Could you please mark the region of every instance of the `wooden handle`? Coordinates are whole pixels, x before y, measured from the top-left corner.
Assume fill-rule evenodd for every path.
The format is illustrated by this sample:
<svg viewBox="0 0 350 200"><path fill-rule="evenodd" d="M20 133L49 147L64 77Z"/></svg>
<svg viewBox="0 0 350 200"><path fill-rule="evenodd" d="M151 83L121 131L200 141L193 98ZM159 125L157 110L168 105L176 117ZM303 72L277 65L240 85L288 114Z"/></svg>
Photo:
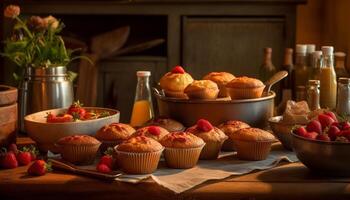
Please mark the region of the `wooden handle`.
<svg viewBox="0 0 350 200"><path fill-rule="evenodd" d="M270 78L270 79L265 82L265 86L264 93L263 91L264 96L268 95L268 92L269 94L271 88L274 84L278 82L287 76L288 76L288 72L286 71L280 71L276 73Z"/></svg>

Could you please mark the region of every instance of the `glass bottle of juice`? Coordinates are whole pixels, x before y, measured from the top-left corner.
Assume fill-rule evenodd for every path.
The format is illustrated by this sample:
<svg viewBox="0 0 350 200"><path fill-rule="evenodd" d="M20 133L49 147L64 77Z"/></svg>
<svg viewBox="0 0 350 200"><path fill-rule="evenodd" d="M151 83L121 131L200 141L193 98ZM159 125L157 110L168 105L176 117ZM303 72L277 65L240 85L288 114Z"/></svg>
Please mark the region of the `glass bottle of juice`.
<svg viewBox="0 0 350 200"><path fill-rule="evenodd" d="M322 62L322 51L316 51L314 52L313 53L313 58L311 70L310 77L309 75L309 80L320 80L320 73Z"/></svg>
<svg viewBox="0 0 350 200"><path fill-rule="evenodd" d="M135 99L132 112L131 120L130 122L131 126L135 127L139 127L152 118L153 118L154 114L153 110L151 94L149 82L149 78L152 72L148 71L137 71L137 78L138 80L136 90Z"/></svg>
<svg viewBox="0 0 350 200"><path fill-rule="evenodd" d="M268 80L270 78L276 73L276 69L272 62L272 48L267 47L265 48L264 49L264 58L263 63L260 68L259 70L260 80L264 82Z"/></svg>
<svg viewBox="0 0 350 200"><path fill-rule="evenodd" d="M341 77L348 78L349 76L349 75L345 67L345 60L346 54L343 52L336 52L334 53L335 65L335 70L337 78L338 80Z"/></svg>
<svg viewBox="0 0 350 200"><path fill-rule="evenodd" d="M306 54L307 46L305 45L299 44L297 45L296 46L296 56L295 61L293 78L294 82L294 97L296 97L296 93L297 89L298 89L299 93L302 85L305 89L307 84L309 73L309 69L307 66L307 59Z"/></svg>
<svg viewBox="0 0 350 200"><path fill-rule="evenodd" d="M322 48L323 60L321 69L320 74L320 97L321 107L324 108L334 109L336 107L337 83L336 74L334 69L333 58L333 47L331 46L323 46Z"/></svg>

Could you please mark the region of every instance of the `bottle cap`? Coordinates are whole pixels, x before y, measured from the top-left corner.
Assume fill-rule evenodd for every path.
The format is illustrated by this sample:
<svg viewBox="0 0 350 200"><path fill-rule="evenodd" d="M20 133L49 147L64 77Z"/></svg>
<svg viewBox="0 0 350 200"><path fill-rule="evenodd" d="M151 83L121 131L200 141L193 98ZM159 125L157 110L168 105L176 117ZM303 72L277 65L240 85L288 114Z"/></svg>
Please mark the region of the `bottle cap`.
<svg viewBox="0 0 350 200"><path fill-rule="evenodd" d="M320 81L318 80L309 80L308 83L310 85L320 85Z"/></svg>
<svg viewBox="0 0 350 200"><path fill-rule="evenodd" d="M137 76L141 77L150 76L151 74L151 72L149 71L138 71L136 72Z"/></svg>
<svg viewBox="0 0 350 200"><path fill-rule="evenodd" d="M334 55L336 57L344 57L347 55L343 52L335 52Z"/></svg>
<svg viewBox="0 0 350 200"><path fill-rule="evenodd" d="M313 58L316 59L320 59L322 55L322 51L314 51L313 54Z"/></svg>
<svg viewBox="0 0 350 200"><path fill-rule="evenodd" d="M272 53L272 48L268 47L265 47L264 50L265 53Z"/></svg>
<svg viewBox="0 0 350 200"><path fill-rule="evenodd" d="M344 84L350 84L350 79L348 78L340 77L339 79L339 83Z"/></svg>
<svg viewBox="0 0 350 200"><path fill-rule="evenodd" d="M333 46L322 46L321 50L322 49L323 56L324 54L325 56L328 55L333 55L333 50L334 50Z"/></svg>
<svg viewBox="0 0 350 200"><path fill-rule="evenodd" d="M306 45L301 44L297 44L296 47L296 53L306 53L307 47Z"/></svg>
<svg viewBox="0 0 350 200"><path fill-rule="evenodd" d="M316 45L312 44L308 44L306 45L307 47L307 51L306 49L307 53L311 53L315 51Z"/></svg>
<svg viewBox="0 0 350 200"><path fill-rule="evenodd" d="M288 54L292 54L293 53L293 49L291 48L285 48L285 53Z"/></svg>

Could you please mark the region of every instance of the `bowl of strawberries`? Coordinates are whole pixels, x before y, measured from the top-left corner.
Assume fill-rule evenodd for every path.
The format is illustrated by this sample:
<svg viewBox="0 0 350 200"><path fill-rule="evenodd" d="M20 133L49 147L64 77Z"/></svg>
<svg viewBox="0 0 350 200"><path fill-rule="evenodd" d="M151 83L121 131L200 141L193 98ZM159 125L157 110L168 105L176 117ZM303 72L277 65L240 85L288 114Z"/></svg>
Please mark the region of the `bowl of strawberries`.
<svg viewBox="0 0 350 200"><path fill-rule="evenodd" d="M332 112L326 111L321 113L313 119L305 126L297 126L292 131L292 143L293 149L300 161L312 171L327 175L338 176L350 176L350 161L349 157L350 147L350 122L338 120L338 117Z"/></svg>

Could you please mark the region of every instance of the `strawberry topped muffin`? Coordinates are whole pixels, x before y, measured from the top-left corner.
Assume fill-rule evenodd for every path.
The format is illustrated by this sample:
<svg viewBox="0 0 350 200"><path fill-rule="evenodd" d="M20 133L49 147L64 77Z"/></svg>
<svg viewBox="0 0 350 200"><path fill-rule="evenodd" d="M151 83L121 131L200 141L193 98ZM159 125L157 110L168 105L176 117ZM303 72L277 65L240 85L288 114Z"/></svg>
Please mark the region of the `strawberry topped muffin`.
<svg viewBox="0 0 350 200"><path fill-rule="evenodd" d="M126 173L133 174L148 174L154 172L157 168L161 154L164 148L160 143L153 139L143 136L135 136L137 137L132 137L115 147L115 150L118 163L122 171Z"/></svg>
<svg viewBox="0 0 350 200"><path fill-rule="evenodd" d="M191 168L195 166L198 161L200 153L205 143L202 139L190 133L186 132L174 132L170 133L161 139L160 143L165 147L164 154L165 160L168 166L172 168Z"/></svg>
<svg viewBox="0 0 350 200"><path fill-rule="evenodd" d="M157 117L159 118L152 119L145 124L148 126L152 125L157 126L159 126L163 128L164 128L170 132L173 132L182 131L186 128L181 123L172 119L165 117Z"/></svg>
<svg viewBox="0 0 350 200"><path fill-rule="evenodd" d="M143 136L151 138L157 141L158 141L162 138L169 133L167 130L159 126L148 126L139 129L134 133L130 136L132 137L137 136Z"/></svg>
<svg viewBox="0 0 350 200"><path fill-rule="evenodd" d="M184 92L185 88L191 83L193 82L193 79L190 74L186 73L184 69L180 66L175 66L172 70L172 71L165 74L160 80L160 86L163 90L166 96L170 97L183 98L187 98L187 96Z"/></svg>
<svg viewBox="0 0 350 200"><path fill-rule="evenodd" d="M210 80L196 80L194 81L186 87L184 91L190 99L216 99L218 95L219 91L219 89L216 83Z"/></svg>
<svg viewBox="0 0 350 200"><path fill-rule="evenodd" d="M226 84L235 78L235 76L230 73L226 72L212 72L203 77L204 80L210 80L214 82L218 85L220 91L219 92L218 97L229 97L229 95L226 89Z"/></svg>
<svg viewBox="0 0 350 200"><path fill-rule="evenodd" d="M199 137L204 140L205 144L206 143L201 153L200 158L201 159L217 159L220 152L221 147L224 142L228 137L218 128L213 126L210 122L204 119L197 120L197 124L187 129L187 132L189 132Z"/></svg>
<svg viewBox="0 0 350 200"><path fill-rule="evenodd" d="M111 123L113 124L106 125L99 129L96 134L95 138L102 142L101 149L102 152L106 150L109 147L113 147L118 144L130 137L135 131L135 129L129 125L128 124L118 123Z"/></svg>
<svg viewBox="0 0 350 200"><path fill-rule="evenodd" d="M250 126L246 123L241 121L235 120L230 120L226 122L219 125L218 128L221 130L229 137L234 134L239 130L243 128L249 128ZM232 151L236 150L234 148L233 140L229 138L223 143L222 150L227 151Z"/></svg>
<svg viewBox="0 0 350 200"><path fill-rule="evenodd" d="M97 152L101 143L96 139L93 137L86 135L74 135L72 136L67 136L60 139L56 142L56 144L63 159L74 164L81 165L90 164L94 161Z"/></svg>

